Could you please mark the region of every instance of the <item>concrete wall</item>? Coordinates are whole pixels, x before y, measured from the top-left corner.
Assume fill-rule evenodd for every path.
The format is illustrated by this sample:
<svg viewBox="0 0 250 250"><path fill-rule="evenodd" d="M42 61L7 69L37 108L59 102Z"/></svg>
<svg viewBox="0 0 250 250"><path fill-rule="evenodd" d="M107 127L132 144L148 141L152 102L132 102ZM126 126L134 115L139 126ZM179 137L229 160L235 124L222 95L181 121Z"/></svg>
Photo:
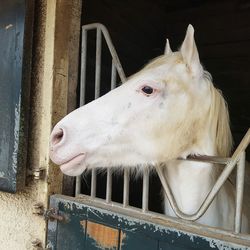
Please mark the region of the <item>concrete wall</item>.
<svg viewBox="0 0 250 250"><path fill-rule="evenodd" d="M16 250L37 249L40 247L46 247L46 222L41 216L34 214L34 204L40 202L47 208L49 195L53 193L61 193L62 189L62 176L58 167L53 165L49 159L49 138L50 132L54 124L66 114L68 110L73 108L75 96L77 78L79 41L80 27L81 0L37 0L35 7L34 34L32 67L31 90L31 106L29 135L28 158L27 168L32 171L39 168L45 168L45 176L37 181L31 176L27 177L27 183L25 189L15 194L11 194L0 192L0 249ZM33 244L35 240L38 244Z"/></svg>

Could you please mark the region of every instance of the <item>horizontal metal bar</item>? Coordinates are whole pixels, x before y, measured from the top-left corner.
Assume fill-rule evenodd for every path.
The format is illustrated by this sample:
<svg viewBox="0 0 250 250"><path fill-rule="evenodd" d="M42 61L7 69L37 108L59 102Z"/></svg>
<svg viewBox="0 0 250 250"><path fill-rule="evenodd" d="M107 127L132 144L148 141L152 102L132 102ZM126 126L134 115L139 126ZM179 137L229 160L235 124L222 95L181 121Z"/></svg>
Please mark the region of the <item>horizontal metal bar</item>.
<svg viewBox="0 0 250 250"><path fill-rule="evenodd" d="M114 61L120 78L122 82L122 83L126 82L126 78L122 67L118 56L115 49L108 31L106 27L100 23L92 23L94 24L89 24L82 26L82 29L86 30L97 29L97 28L101 29L102 32L105 38L106 42L111 54Z"/></svg>
<svg viewBox="0 0 250 250"><path fill-rule="evenodd" d="M220 157L215 156L199 155L191 155L189 156L185 159L181 158L177 158L177 160L181 160L194 161L207 163L220 164L224 164L226 165L231 159L232 158Z"/></svg>

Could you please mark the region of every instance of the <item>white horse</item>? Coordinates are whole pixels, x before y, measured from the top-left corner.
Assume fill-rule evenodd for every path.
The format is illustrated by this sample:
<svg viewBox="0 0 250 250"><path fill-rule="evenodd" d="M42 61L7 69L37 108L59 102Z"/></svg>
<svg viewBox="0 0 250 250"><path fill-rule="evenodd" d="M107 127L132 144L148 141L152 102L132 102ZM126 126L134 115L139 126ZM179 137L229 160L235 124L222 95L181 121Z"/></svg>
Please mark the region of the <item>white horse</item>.
<svg viewBox="0 0 250 250"><path fill-rule="evenodd" d="M155 59L140 71L128 79L126 83L117 88L98 99L70 113L56 125L51 134L51 160L60 165L63 173L73 176L79 175L86 169L97 167L130 166L142 166L166 163L164 172L180 209L187 214L194 214L212 187L220 171L213 164L173 160L179 157L185 158L190 155L218 155L226 158L231 151L232 141L227 106L219 90L214 87L209 73L205 71L200 63L198 51L195 43L193 27L189 24L184 41L179 51L173 53L168 45L165 54ZM226 182L206 212L197 222L204 224L233 230L235 209L235 191L230 182ZM175 216L166 197L164 197L165 213L171 216ZM243 214L243 222L242 231L247 232L247 219Z"/></svg>

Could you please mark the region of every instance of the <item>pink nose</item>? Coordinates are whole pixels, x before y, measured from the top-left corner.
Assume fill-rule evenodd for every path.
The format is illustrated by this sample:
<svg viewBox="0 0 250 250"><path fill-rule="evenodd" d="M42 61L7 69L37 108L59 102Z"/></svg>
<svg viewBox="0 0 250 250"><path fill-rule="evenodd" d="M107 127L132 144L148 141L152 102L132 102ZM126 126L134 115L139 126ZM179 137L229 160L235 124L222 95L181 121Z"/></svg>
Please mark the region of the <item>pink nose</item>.
<svg viewBox="0 0 250 250"><path fill-rule="evenodd" d="M60 144L63 140L65 136L65 131L61 128L54 128L53 132L52 130L51 139L51 148L54 148L60 145Z"/></svg>

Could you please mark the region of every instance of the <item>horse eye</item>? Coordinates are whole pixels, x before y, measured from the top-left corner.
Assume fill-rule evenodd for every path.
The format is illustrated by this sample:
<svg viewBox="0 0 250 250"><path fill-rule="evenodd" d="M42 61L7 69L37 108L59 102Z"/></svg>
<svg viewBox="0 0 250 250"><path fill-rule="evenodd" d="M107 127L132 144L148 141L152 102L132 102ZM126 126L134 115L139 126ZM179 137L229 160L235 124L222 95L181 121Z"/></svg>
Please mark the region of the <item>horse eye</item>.
<svg viewBox="0 0 250 250"><path fill-rule="evenodd" d="M154 91L154 89L152 87L148 86L143 86L145 87L141 87L143 88L141 89L143 93L147 95L151 95Z"/></svg>

